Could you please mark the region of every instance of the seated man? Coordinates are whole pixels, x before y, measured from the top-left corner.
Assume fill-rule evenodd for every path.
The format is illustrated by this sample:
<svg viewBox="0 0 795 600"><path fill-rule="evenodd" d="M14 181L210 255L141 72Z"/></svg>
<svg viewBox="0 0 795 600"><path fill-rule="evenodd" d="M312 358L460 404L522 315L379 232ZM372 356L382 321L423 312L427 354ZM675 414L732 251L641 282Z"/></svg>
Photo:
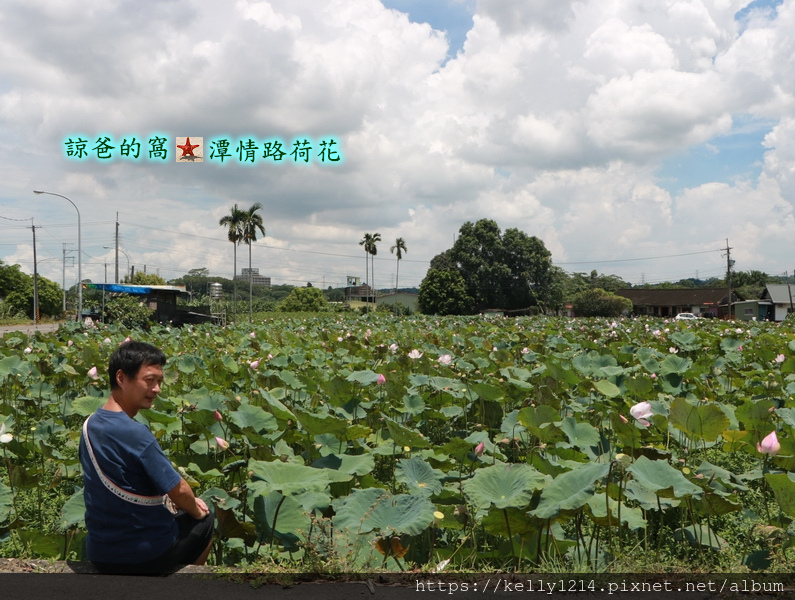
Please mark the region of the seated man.
<svg viewBox="0 0 795 600"><path fill-rule="evenodd" d="M158 348L144 342L130 341L119 346L109 360L110 396L106 403L86 420L80 442L80 458L84 475L88 557L101 572L140 574L170 573L187 564L204 564L211 548L213 529L213 517L203 500L195 497L190 487L172 466L148 427L133 419L139 410L150 408L160 389L166 357ZM176 506L176 515L170 511Z"/></svg>

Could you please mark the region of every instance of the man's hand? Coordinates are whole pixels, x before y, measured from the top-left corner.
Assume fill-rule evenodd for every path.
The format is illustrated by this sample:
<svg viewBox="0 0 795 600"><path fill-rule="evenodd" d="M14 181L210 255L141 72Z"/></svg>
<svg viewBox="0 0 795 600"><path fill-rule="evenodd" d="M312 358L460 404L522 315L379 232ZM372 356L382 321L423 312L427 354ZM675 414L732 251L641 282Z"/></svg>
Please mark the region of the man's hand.
<svg viewBox="0 0 795 600"><path fill-rule="evenodd" d="M199 520L205 517L209 512L207 505L201 498L196 498L188 483L183 479L167 494L177 507L183 510L193 518Z"/></svg>

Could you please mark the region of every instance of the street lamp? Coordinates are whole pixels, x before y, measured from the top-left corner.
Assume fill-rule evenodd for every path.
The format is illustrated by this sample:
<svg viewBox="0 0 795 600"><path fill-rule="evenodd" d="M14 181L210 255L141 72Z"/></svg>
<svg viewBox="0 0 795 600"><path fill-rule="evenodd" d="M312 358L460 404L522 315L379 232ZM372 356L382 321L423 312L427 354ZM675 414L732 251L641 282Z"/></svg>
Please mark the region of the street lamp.
<svg viewBox="0 0 795 600"><path fill-rule="evenodd" d="M83 281L82 278L82 260L81 237L81 222L80 211L74 202L67 197L60 194L44 191L33 190L35 195L46 194L60 197L70 202L77 212L78 222L78 320L82 318L83 297L82 290Z"/></svg>
<svg viewBox="0 0 795 600"><path fill-rule="evenodd" d="M117 249L124 254L127 260L127 273L129 276L130 272L130 259L126 252L123 249L119 248ZM116 247L103 246L103 249L115 249ZM132 283L132 281L129 282Z"/></svg>

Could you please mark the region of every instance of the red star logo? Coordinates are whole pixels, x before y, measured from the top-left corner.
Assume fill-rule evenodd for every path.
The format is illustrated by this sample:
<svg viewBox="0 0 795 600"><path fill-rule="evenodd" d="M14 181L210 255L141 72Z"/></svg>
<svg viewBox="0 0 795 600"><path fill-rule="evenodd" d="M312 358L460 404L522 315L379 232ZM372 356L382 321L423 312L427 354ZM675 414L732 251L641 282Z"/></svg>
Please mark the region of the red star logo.
<svg viewBox="0 0 795 600"><path fill-rule="evenodd" d="M178 145L176 146L182 150L182 156L194 156L193 149L199 147L198 143L197 145L192 145L188 136L184 145Z"/></svg>

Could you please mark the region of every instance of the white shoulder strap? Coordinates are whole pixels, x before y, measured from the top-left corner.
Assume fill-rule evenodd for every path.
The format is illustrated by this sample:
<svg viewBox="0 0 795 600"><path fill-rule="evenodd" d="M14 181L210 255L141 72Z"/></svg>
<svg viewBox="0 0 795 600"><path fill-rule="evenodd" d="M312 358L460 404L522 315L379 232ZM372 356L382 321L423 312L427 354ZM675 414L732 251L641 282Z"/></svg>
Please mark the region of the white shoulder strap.
<svg viewBox="0 0 795 600"><path fill-rule="evenodd" d="M115 495L122 499L137 505L152 506L163 505L168 496L145 496L133 493L123 489L114 483L104 475L98 464L91 445L88 434L88 426L89 416L84 422L82 431L86 447L91 461L101 481L106 488Z"/></svg>

